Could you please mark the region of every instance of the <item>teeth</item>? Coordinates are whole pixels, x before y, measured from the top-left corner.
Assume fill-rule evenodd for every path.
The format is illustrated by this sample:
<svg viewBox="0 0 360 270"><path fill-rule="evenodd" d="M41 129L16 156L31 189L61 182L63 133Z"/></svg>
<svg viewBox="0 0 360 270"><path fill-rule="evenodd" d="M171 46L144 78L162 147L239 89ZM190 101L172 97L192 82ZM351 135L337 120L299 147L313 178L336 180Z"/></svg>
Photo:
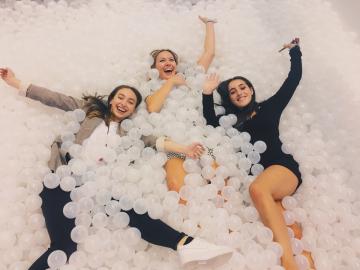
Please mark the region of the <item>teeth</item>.
<svg viewBox="0 0 360 270"><path fill-rule="evenodd" d="M120 108L122 107L117 106L117 110L121 112L125 112L127 110Z"/></svg>

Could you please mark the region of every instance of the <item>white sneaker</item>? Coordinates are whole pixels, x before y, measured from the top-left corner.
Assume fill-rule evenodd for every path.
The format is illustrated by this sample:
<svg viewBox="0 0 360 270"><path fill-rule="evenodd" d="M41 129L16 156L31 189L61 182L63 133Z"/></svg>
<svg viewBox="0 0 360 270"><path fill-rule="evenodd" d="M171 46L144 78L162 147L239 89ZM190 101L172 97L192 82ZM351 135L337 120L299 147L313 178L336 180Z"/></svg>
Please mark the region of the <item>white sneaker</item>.
<svg viewBox="0 0 360 270"><path fill-rule="evenodd" d="M182 246L178 248L179 255L182 266L188 269L193 267L197 265L205 265L210 267L214 267L219 266L226 263L231 257L233 253L233 249L229 247L216 245L199 238L194 238L190 243Z"/></svg>

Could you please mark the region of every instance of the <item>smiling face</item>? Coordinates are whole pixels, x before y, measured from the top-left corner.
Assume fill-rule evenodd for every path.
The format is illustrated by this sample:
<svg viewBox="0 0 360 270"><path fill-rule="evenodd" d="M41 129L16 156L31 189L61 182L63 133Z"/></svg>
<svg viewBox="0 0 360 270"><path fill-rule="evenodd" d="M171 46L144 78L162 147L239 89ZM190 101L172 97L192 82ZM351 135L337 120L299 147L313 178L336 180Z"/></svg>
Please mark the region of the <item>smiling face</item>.
<svg viewBox="0 0 360 270"><path fill-rule="evenodd" d="M136 108L137 102L137 97L134 92L129 88L120 88L116 93L113 98L110 102L111 118L110 116L111 121L121 122L123 120L131 115L132 115Z"/></svg>
<svg viewBox="0 0 360 270"><path fill-rule="evenodd" d="M156 56L155 61L155 67L159 72L159 78L163 80L167 80L176 74L176 67L177 65L175 57L171 52L165 50L163 51L162 51Z"/></svg>
<svg viewBox="0 0 360 270"><path fill-rule="evenodd" d="M242 108L248 105L251 101L253 93L254 93L253 89L248 86L245 81L244 81L240 79L235 79L230 82L228 86L229 96L231 102L237 107Z"/></svg>

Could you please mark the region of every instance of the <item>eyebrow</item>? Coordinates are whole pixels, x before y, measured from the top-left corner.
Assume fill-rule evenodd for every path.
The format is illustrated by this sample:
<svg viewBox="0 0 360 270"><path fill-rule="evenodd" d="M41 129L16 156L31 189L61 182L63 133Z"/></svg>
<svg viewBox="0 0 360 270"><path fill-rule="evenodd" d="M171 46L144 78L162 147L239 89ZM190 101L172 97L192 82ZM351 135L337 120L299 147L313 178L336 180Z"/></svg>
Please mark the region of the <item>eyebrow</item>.
<svg viewBox="0 0 360 270"><path fill-rule="evenodd" d="M121 97L126 97L123 93L119 93L118 96ZM131 100L135 102L135 99L130 97L130 98L127 99Z"/></svg>
<svg viewBox="0 0 360 270"><path fill-rule="evenodd" d="M245 86L245 83L240 83L239 86ZM228 90L234 89L236 88L234 87L233 87Z"/></svg>
<svg viewBox="0 0 360 270"><path fill-rule="evenodd" d="M170 59L174 60L175 58L171 56L172 57L162 57L158 59L160 60Z"/></svg>

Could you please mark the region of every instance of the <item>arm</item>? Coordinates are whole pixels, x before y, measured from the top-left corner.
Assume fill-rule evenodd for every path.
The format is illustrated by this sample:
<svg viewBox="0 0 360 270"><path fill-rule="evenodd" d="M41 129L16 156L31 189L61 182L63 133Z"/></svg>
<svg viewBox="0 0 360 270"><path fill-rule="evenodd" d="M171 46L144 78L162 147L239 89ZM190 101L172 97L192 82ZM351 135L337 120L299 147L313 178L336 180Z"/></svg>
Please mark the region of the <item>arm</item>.
<svg viewBox="0 0 360 270"><path fill-rule="evenodd" d="M160 151L162 150L166 152L173 152L183 154L187 157L195 159L200 158L200 157L204 152L204 147L199 143L193 143L189 145L185 145L179 144L173 141L168 138L160 137L157 142L157 150Z"/></svg>
<svg viewBox="0 0 360 270"><path fill-rule="evenodd" d="M216 23L216 20L211 20L205 17L203 17L199 16L200 20L204 23L206 28L204 44L204 50L202 54L197 63L205 68L205 73L208 69L215 55L215 38L214 23Z"/></svg>
<svg viewBox="0 0 360 270"><path fill-rule="evenodd" d="M218 87L219 83L219 77L215 74L210 74L206 79L203 85L203 93L202 97L203 111L203 116L205 117L207 125L211 125L215 127L219 126L219 117L216 116L214 106L213 94L214 90Z"/></svg>
<svg viewBox="0 0 360 270"><path fill-rule="evenodd" d="M155 138L157 137L151 135L149 136L143 136L143 138L142 138L144 142L147 147L156 147L157 152L158 151L165 152L173 152L183 154L187 157L194 158L198 158L202 155L204 151L204 147L199 143L193 143L189 145L185 145L179 144L169 139L170 138L163 137Z"/></svg>
<svg viewBox="0 0 360 270"><path fill-rule="evenodd" d="M166 99L173 87L182 85L186 84L184 77L182 74L176 74L176 75L167 80L162 86L151 95L148 96L145 101L147 108L148 112L160 112L162 107L164 104Z"/></svg>
<svg viewBox="0 0 360 270"><path fill-rule="evenodd" d="M40 87L33 85L25 85L17 78L12 70L8 68L5 69L1 68L0 71L1 78L9 85L16 89L21 93L30 98L39 101L48 106L55 107L67 111L75 110L75 109L83 107L85 102L82 100L78 99L68 96Z"/></svg>
<svg viewBox="0 0 360 270"><path fill-rule="evenodd" d="M291 65L290 70L288 76L278 91L270 98L264 102L273 104L280 114L287 105L292 97L301 79L302 75L302 63L301 58L302 54L299 46L295 46L290 49L289 53L291 58Z"/></svg>

